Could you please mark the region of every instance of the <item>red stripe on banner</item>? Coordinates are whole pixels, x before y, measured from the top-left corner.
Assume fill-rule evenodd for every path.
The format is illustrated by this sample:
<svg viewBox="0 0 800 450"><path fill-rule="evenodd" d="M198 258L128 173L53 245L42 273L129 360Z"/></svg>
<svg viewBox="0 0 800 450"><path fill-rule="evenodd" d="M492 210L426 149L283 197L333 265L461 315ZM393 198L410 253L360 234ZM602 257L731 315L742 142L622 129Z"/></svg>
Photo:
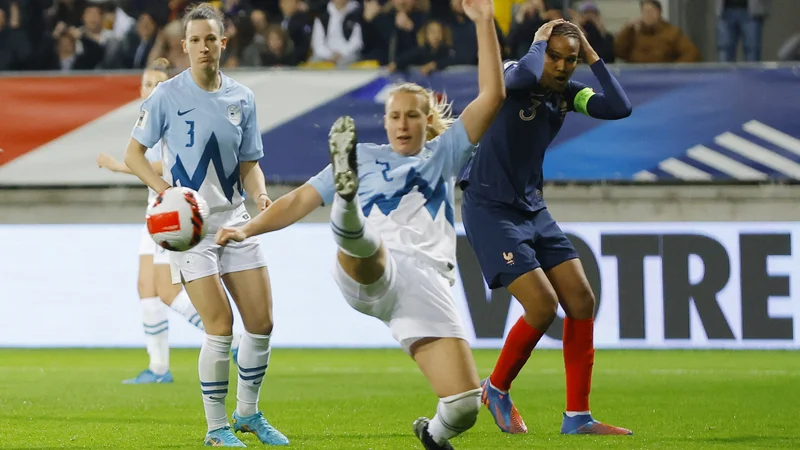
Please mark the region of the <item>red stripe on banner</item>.
<svg viewBox="0 0 800 450"><path fill-rule="evenodd" d="M11 77L0 79L0 147L3 151L0 155L0 166L47 143L132 101L139 97L140 75L124 75L118 76Z"/></svg>

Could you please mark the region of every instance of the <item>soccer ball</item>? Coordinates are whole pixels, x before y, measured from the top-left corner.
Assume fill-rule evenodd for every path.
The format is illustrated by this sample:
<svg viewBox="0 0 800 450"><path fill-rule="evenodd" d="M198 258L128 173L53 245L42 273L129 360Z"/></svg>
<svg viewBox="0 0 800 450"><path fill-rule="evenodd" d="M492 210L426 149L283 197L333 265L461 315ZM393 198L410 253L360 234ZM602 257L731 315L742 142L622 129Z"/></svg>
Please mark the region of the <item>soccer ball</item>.
<svg viewBox="0 0 800 450"><path fill-rule="evenodd" d="M196 191L186 187L172 187L159 194L147 208L146 219L147 228L153 240L160 246L170 251L185 251L194 247L202 240L206 230L206 220L209 214L208 204Z"/></svg>

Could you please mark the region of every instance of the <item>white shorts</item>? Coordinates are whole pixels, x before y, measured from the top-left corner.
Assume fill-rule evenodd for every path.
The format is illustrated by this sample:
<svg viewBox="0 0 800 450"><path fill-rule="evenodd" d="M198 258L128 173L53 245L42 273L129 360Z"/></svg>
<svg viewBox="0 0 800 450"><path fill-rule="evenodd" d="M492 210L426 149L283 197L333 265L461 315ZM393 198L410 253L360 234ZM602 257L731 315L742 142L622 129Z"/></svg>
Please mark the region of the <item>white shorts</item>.
<svg viewBox="0 0 800 450"><path fill-rule="evenodd" d="M415 342L423 338L440 337L451 337L467 340L452 294L449 281L433 267L407 255L387 251L387 264L385 273L379 280L370 285L361 285L351 278L337 261L333 271L334 278L347 302L355 309L364 314L378 318L389 326L394 337L407 353Z"/></svg>
<svg viewBox="0 0 800 450"><path fill-rule="evenodd" d="M168 252L170 261L171 273L173 284L178 284L183 281L188 282L216 274L222 275L266 266L266 260L261 250L258 238L250 237L241 242L230 242L224 248L215 243L216 224L231 226L239 226L247 222L250 218L243 205L234 210L218 213L209 218L209 227L206 235L196 247L183 252Z"/></svg>
<svg viewBox="0 0 800 450"><path fill-rule="evenodd" d="M153 256L153 265L163 265L170 264L169 254L170 252L156 244L151 237L146 226L144 226L141 233L139 251L139 256L146 256L148 255Z"/></svg>
<svg viewBox="0 0 800 450"><path fill-rule="evenodd" d="M153 255L156 250L157 245L150 235L146 225L142 227L140 239L139 254L140 256Z"/></svg>

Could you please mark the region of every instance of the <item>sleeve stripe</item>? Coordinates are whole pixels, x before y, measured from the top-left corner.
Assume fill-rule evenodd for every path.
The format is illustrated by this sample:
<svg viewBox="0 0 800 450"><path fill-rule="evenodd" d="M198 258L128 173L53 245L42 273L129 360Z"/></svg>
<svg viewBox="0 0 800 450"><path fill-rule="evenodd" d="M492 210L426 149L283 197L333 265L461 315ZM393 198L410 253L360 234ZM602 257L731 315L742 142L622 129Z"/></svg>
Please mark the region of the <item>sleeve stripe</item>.
<svg viewBox="0 0 800 450"><path fill-rule="evenodd" d="M588 103L591 97L595 95L595 93L592 88L586 87L581 90L575 95L573 103L575 111L588 116L589 114L587 108Z"/></svg>

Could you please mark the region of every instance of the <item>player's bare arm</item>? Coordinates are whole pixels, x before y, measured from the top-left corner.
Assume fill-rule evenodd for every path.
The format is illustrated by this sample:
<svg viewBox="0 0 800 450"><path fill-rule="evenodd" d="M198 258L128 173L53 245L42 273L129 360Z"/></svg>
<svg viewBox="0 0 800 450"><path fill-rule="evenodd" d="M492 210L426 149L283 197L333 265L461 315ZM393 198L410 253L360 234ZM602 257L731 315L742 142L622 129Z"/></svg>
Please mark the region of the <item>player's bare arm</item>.
<svg viewBox="0 0 800 450"><path fill-rule="evenodd" d="M219 245L225 245L231 240L239 242L248 237L279 230L295 223L304 218L323 203L322 198L315 188L308 184L304 184L273 202L271 205L242 227L225 227L220 229L216 236L216 240Z"/></svg>
<svg viewBox="0 0 800 450"><path fill-rule="evenodd" d="M265 209L272 203L267 192L264 174L257 161L240 161L240 171L243 182L244 188L247 193L256 203L261 211Z"/></svg>
<svg viewBox="0 0 800 450"><path fill-rule="evenodd" d="M119 161L107 154L101 152L98 156L96 161L99 167L118 173L133 174L130 168L121 161ZM160 176L163 175L163 171L162 162L158 161L150 163L153 168Z"/></svg>
<svg viewBox="0 0 800 450"><path fill-rule="evenodd" d="M125 152L124 163L131 171L135 175L150 188L157 192L162 192L170 187L170 186L154 168L146 158L145 153L148 148L133 138L130 138L128 145Z"/></svg>
<svg viewBox="0 0 800 450"><path fill-rule="evenodd" d="M490 125L505 99L505 88L503 80L501 54L494 22L494 12L492 0L468 0L464 2L465 13L475 22L478 44L478 59L479 95L465 108L460 117L471 143L476 145Z"/></svg>

